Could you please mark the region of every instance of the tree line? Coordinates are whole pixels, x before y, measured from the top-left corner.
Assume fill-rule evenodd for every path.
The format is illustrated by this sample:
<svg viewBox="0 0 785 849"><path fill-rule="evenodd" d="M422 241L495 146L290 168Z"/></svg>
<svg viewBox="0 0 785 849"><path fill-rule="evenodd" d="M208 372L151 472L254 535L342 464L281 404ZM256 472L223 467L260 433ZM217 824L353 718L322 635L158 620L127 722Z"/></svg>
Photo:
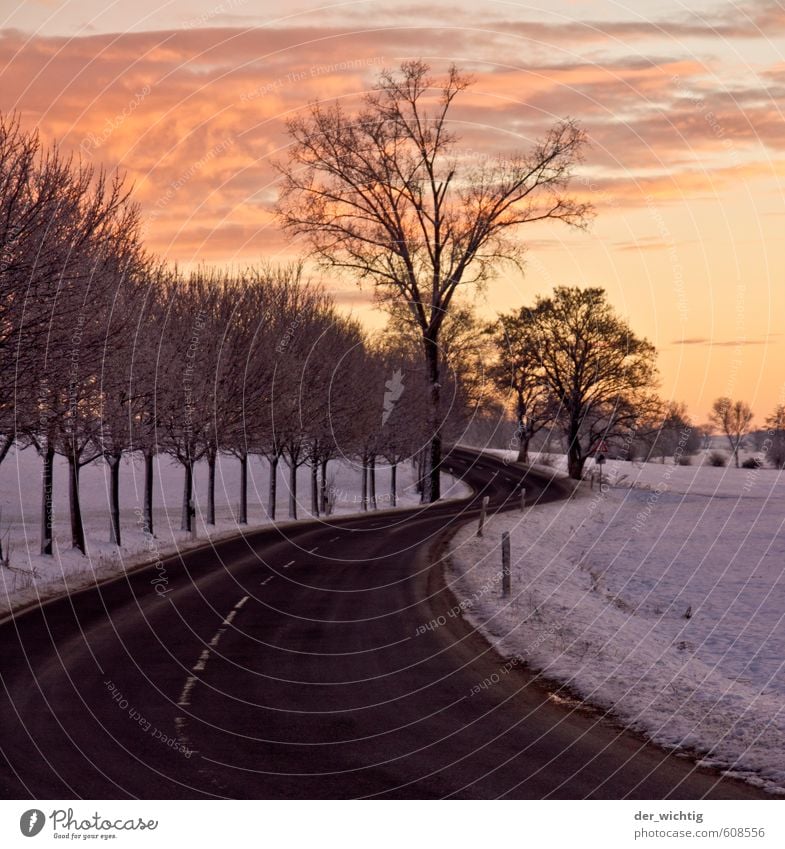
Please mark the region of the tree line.
<svg viewBox="0 0 785 849"><path fill-rule="evenodd" d="M620 458L685 462L717 433L726 438L737 468L740 464L739 450L750 433L753 414L747 403L722 396L713 403L708 422L699 426L692 422L683 403L662 401L656 393L656 351L652 344L636 335L627 322L615 314L602 288L557 287L550 297L538 297L534 305L500 315L486 330L495 352L491 375L499 392L510 401L515 421L514 443L518 448L518 460L528 463L530 442L543 431L551 438L555 434L566 450L570 477L580 479L587 458L601 453ZM757 434L756 442L761 456L751 461L761 466L766 459L777 469L785 467L785 407L779 404L766 420L766 430Z"/></svg>
<svg viewBox="0 0 785 849"><path fill-rule="evenodd" d="M511 397L520 460L541 431L558 434L567 454L569 475L580 478L587 458L600 452L663 457L692 452L700 435L681 404L664 405L656 395L656 351L613 311L603 289L562 287L484 328L462 294L486 286L504 263L520 263L526 247L514 238L523 225L550 220L584 228L592 215L592 207L569 191L574 168L581 162L587 139L575 120L558 121L525 151L480 159L462 149L450 116L455 103L474 81L455 67L440 81L417 59L381 76L356 111L316 104L288 122L287 161L278 164L281 180L276 212L283 228L299 238L320 265L370 282L389 319L386 331L372 340L355 320L342 316L321 288L307 280L303 264L181 271L147 252L141 239L139 209L124 178L66 156L12 119L0 117L0 464L13 444L34 446L42 458L41 551L51 554L53 463L58 453L67 459L72 542L85 551L79 484L81 468L100 459L110 468L111 536L121 543L119 483L122 457L137 453L145 459L143 531L153 534L154 458L166 453L183 467L182 528L193 527L194 463L207 463L206 520L215 523L215 471L220 453L232 454L240 465L239 522L248 522L248 458L259 455L270 467L267 516L275 518L279 463L288 467L289 516L297 516L297 470L309 467L311 511L315 516L330 509L329 461L345 456L362 467L362 506L376 503L376 463L392 467L390 500L395 503L395 468L413 456L423 501L437 500L443 444L455 440L472 415L502 410L501 402ZM718 399L712 419L727 435L737 461L746 412L728 399ZM782 444L782 408L771 423L772 447Z"/></svg>
<svg viewBox="0 0 785 849"><path fill-rule="evenodd" d="M409 456L418 460L423 492L430 420L424 399L429 393L427 374L406 333L393 329L372 341L357 321L340 314L321 287L308 281L301 264L250 266L239 271L201 267L186 273L150 255L142 243L139 211L124 180L44 147L37 134L23 131L17 119L0 119L0 366L3 387L0 402L0 464L14 444L34 447L42 462L41 553L53 553L52 488L55 455L67 458L72 546L85 553L86 543L80 500L80 470L102 459L110 470L110 540L121 544L120 476L123 457L137 453L145 462L142 530L153 535L154 459L160 453L172 457L183 469L182 529L192 530L195 462L208 464L205 522L215 524L215 470L220 453L233 455L241 467L238 522L248 523L248 463L251 456L263 457L270 469L267 517L275 518L279 462L289 469L289 517L297 518L297 470L310 467L312 514L317 515L331 509L327 462L346 457L362 467L363 507L376 504L376 460L392 466L391 502L395 503L395 468ZM468 394L459 372L446 370L443 391L449 402L439 428L453 438L462 423Z"/></svg>

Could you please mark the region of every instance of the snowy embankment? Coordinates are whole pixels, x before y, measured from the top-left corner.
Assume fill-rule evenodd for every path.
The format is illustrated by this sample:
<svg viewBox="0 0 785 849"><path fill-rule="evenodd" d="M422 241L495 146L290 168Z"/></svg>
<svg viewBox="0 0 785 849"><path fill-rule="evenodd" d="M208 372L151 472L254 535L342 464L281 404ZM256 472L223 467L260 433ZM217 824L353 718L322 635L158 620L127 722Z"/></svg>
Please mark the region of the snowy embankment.
<svg viewBox="0 0 785 849"><path fill-rule="evenodd" d="M492 640L504 655L521 659L570 693L612 712L618 719L664 746L686 750L705 765L712 765L776 792L785 792L785 477L776 471L608 462L603 470L609 485L601 492L584 482L571 499L492 518L482 540L471 525L454 538L450 582L459 600L467 600L466 616ZM501 532L511 533L512 594L504 600L500 592Z"/></svg>
<svg viewBox="0 0 785 849"><path fill-rule="evenodd" d="M266 508L270 470L267 462L253 456L248 463L248 525L237 524L240 495L240 462L232 456L220 456L216 476L216 525L205 524L208 468L205 462L196 463L194 474L197 539L180 530L183 477L182 467L164 455L155 459L154 538L142 532L142 514L144 469L140 457L124 459L120 479L122 547L109 543L109 468L102 461L89 464L80 471L80 492L87 544L87 557L71 547L68 495L68 466L63 457L56 457L53 499L55 542L54 556L40 556L41 461L34 449L12 450L0 467L0 532L4 553L10 551L10 567L0 566L0 612L69 591L183 550L270 524ZM329 490L335 505L332 516L361 512L361 470L347 461L330 461L328 468ZM419 503L411 464L400 464L397 476L397 507L412 507ZM278 468L276 515L279 525L288 522L289 470L282 461ZM310 468L298 469L298 517L310 520ZM389 492L390 470L380 465L376 472L378 509L390 509L391 503ZM461 498L471 492L465 485L445 475L443 498Z"/></svg>

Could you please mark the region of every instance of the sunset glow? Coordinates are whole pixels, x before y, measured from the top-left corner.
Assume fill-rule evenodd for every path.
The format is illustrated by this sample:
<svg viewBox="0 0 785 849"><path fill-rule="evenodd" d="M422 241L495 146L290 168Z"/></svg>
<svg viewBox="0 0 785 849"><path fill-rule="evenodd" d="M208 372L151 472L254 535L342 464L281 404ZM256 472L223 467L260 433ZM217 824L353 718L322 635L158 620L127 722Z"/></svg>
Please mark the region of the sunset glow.
<svg viewBox="0 0 785 849"><path fill-rule="evenodd" d="M285 154L285 118L316 100L342 98L350 105L371 86L378 72L419 56L441 72L454 62L476 78L454 115L466 157L524 149L558 118L569 116L583 124L592 142L574 189L596 207L596 218L587 233L547 224L520 234L530 242L526 272L504 271L477 303L485 315L519 306L557 285L604 286L613 305L658 347L663 398L687 401L695 421L703 421L714 397L741 397L753 407L757 427L785 396L783 246L785 154L785 9L777 2L679 4L640 2L626 4L489 2L482 4L431 2L423 6L361 2L318 5L299 0L285 5L238 0L118 4L25 1L3 19L0 40L0 112L19 111L23 125L94 163L128 171L145 214L149 248L184 266L201 260L228 264L298 255L298 245L288 243L272 218L277 179L270 162ZM359 293L351 279L323 278L344 306L378 327L369 291Z"/></svg>

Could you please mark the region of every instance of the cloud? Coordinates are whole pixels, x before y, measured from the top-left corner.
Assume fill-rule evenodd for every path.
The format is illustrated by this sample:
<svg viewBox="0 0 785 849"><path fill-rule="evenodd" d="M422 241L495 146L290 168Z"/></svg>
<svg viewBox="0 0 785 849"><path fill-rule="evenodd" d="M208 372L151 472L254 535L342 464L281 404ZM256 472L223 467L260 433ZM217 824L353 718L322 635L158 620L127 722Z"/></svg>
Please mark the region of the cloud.
<svg viewBox="0 0 785 849"><path fill-rule="evenodd" d="M646 236L627 241L613 242L614 249L620 251L633 251L638 252L642 251L671 250L676 246L684 246L696 243L696 240L690 240L670 241L662 239L660 236Z"/></svg>
<svg viewBox="0 0 785 849"><path fill-rule="evenodd" d="M689 338L687 339L673 340L670 344L683 346L698 345L703 345L713 347L740 347L764 345L769 345L769 339L750 339L742 338L734 340L725 340L717 341L706 338Z"/></svg>
<svg viewBox="0 0 785 849"><path fill-rule="evenodd" d="M351 111L382 67L393 67L405 56L469 57L462 62L475 72L476 84L458 104L454 117L462 148L479 156L525 148L558 117L573 114L583 123L593 144L574 190L600 208L624 209L697 197L712 197L743 180L783 175L781 154L785 148L785 65L763 69L760 86L744 80L723 89L716 86L714 59L688 53L677 39L694 30L712 38L740 37L765 23L769 36L785 25L776 4L757 2L744 13L717 12L704 20L694 15L667 21L554 22L486 21L481 27L468 25L477 15L457 10L451 27L402 25L407 18L396 11L389 26L360 29L325 17L323 25L252 28L206 26L156 32L114 33L71 38L35 36L7 29L0 37L0 111L21 110L23 122L93 162L126 170L135 183L137 196L153 225L148 228L151 247L187 262L194 256L249 255L292 249L275 228L270 209L277 190L271 161L286 155L285 118L317 99L340 98ZM659 32L658 53L643 57L630 48L628 40ZM557 47L592 37L603 49L591 55ZM555 47L546 55L521 49L523 34ZM421 21L444 7L422 8ZM659 249L664 244L638 243L634 249Z"/></svg>

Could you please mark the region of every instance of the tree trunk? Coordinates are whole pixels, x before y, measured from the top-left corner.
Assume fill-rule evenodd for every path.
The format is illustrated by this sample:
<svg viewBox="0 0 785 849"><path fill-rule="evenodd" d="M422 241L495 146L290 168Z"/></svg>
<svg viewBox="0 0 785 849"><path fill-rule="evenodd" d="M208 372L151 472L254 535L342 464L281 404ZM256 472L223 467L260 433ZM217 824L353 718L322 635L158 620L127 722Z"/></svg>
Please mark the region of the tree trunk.
<svg viewBox="0 0 785 849"><path fill-rule="evenodd" d="M361 496L361 509L366 512L368 508L368 474L367 457L364 455L362 459L362 473Z"/></svg>
<svg viewBox="0 0 785 849"><path fill-rule="evenodd" d="M581 480L586 457L582 457L578 452L577 456L572 450L568 455L568 471L569 477L575 480Z"/></svg>
<svg viewBox="0 0 785 849"><path fill-rule="evenodd" d="M78 458L70 451L68 456L69 470L69 500L72 547L78 549L82 554L86 554L86 546L79 494L79 477L80 469Z"/></svg>
<svg viewBox="0 0 785 849"><path fill-rule="evenodd" d="M425 503L427 498L425 479L427 468L427 459L428 449L424 448L418 452L416 461L417 467L417 491L420 495L421 503Z"/></svg>
<svg viewBox="0 0 785 849"><path fill-rule="evenodd" d="M208 486L207 509L207 524L216 525L215 502L215 485L216 471L217 451L212 449L207 452L208 470Z"/></svg>
<svg viewBox="0 0 785 849"><path fill-rule="evenodd" d="M526 408L519 395L517 410L517 422L515 436L519 443L519 447L516 462L525 463L529 463L528 452L530 438L526 424Z"/></svg>
<svg viewBox="0 0 785 849"><path fill-rule="evenodd" d="M289 489L289 519L297 519L297 466L293 460L290 460Z"/></svg>
<svg viewBox="0 0 785 849"><path fill-rule="evenodd" d="M429 460L424 483L424 500L429 503L437 501L441 497L440 484L440 472L442 449L440 405L440 396L441 390L438 339L426 335L424 340L427 365L430 384L431 426Z"/></svg>
<svg viewBox="0 0 785 849"><path fill-rule="evenodd" d="M153 496L154 474L154 454L151 452L145 452L144 458L145 466L144 489L143 518L143 533L152 537L154 532L153 519Z"/></svg>
<svg viewBox="0 0 785 849"><path fill-rule="evenodd" d="M328 461L324 458L321 462L321 492L320 497L321 505L321 509L323 513L327 514L329 505L327 485L327 469Z"/></svg>
<svg viewBox="0 0 785 849"><path fill-rule="evenodd" d="M269 457L269 483L268 506L268 516L271 520L275 520L276 514L277 484L277 471L279 460L279 456L275 454Z"/></svg>
<svg viewBox="0 0 785 849"><path fill-rule="evenodd" d="M378 509L376 494L376 476L375 455L371 455L368 467L369 477L369 491L370 503L373 510Z"/></svg>
<svg viewBox="0 0 785 849"><path fill-rule="evenodd" d="M392 464L390 472L390 498L391 506L394 507L397 505L397 464Z"/></svg>
<svg viewBox="0 0 785 849"><path fill-rule="evenodd" d="M110 471L110 542L121 547L120 507L119 494L119 487L121 455L115 454L107 458Z"/></svg>
<svg viewBox="0 0 785 849"><path fill-rule="evenodd" d="M586 457L583 456L579 439L579 424L576 422L571 422L568 434L568 471L569 477L575 480L581 480Z"/></svg>
<svg viewBox="0 0 785 849"><path fill-rule="evenodd" d="M13 434L9 434L3 441L2 446L0 446L0 464L3 462L11 448L14 443L14 438Z"/></svg>
<svg viewBox="0 0 785 849"><path fill-rule="evenodd" d="M315 459L311 466L311 509L312 515L318 517L320 513L319 508L318 465Z"/></svg>
<svg viewBox="0 0 785 849"><path fill-rule="evenodd" d="M52 508L54 451L48 439L43 454L42 497L41 524L41 555L53 555L53 512Z"/></svg>
<svg viewBox="0 0 785 849"><path fill-rule="evenodd" d="M184 476L183 499L181 519L181 530L191 532L192 530L192 522L196 520L192 510L193 494L193 463L189 460L183 463L184 471Z"/></svg>
<svg viewBox="0 0 785 849"><path fill-rule="evenodd" d="M239 524L248 524L247 485L248 463L248 457L247 453L243 452L240 457L240 495L239 518Z"/></svg>

